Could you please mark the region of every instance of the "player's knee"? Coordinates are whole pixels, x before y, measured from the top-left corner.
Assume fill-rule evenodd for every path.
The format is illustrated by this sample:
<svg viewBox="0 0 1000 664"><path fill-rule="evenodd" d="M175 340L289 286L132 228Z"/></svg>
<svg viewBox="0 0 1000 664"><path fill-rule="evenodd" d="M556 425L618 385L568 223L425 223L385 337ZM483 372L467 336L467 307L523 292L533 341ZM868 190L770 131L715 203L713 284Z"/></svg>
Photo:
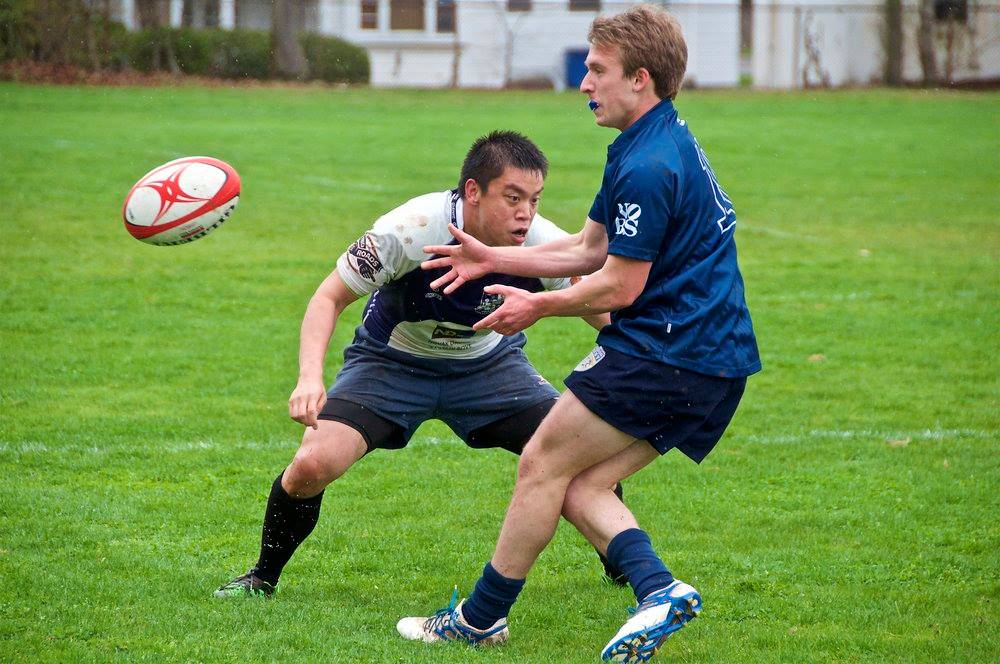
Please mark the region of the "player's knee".
<svg viewBox="0 0 1000 664"><path fill-rule="evenodd" d="M286 493L294 497L309 497L317 494L339 475L330 469L327 464L315 456L307 455L297 455L285 471L282 481L282 485Z"/></svg>
<svg viewBox="0 0 1000 664"><path fill-rule="evenodd" d="M594 496L598 488L582 479L577 477L569 483L565 494L562 513L564 517L572 523L576 523L579 519L585 515L590 508Z"/></svg>
<svg viewBox="0 0 1000 664"><path fill-rule="evenodd" d="M534 446L529 443L525 448L519 460L517 482L523 484L532 483L543 484L553 482L567 484L571 478L571 472L562 465L557 457L547 452L539 446Z"/></svg>

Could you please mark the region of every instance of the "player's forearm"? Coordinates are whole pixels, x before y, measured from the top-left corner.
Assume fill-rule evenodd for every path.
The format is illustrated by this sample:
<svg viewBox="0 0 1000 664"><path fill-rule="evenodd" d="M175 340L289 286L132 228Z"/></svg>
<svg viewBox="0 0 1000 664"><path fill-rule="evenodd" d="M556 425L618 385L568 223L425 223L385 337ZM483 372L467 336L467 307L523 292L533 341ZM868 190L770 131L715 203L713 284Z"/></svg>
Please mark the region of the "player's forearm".
<svg viewBox="0 0 1000 664"><path fill-rule="evenodd" d="M555 291L547 291L536 294L543 317L558 316L582 316L597 328L593 321L611 319L598 317L625 307L632 303L637 295L613 273L601 270L569 288Z"/></svg>
<svg viewBox="0 0 1000 664"><path fill-rule="evenodd" d="M609 313L603 313L595 315L585 315L581 318L598 332L611 323Z"/></svg>
<svg viewBox="0 0 1000 664"><path fill-rule="evenodd" d="M590 251L583 241L581 233L577 233L540 245L529 247L491 247L491 264L495 273L532 277L566 277L587 275L600 268L604 258L598 252Z"/></svg>
<svg viewBox="0 0 1000 664"><path fill-rule="evenodd" d="M304 316L300 332L299 367L299 379L317 379L322 380L325 355L340 312L335 302L322 294L317 293L310 301Z"/></svg>

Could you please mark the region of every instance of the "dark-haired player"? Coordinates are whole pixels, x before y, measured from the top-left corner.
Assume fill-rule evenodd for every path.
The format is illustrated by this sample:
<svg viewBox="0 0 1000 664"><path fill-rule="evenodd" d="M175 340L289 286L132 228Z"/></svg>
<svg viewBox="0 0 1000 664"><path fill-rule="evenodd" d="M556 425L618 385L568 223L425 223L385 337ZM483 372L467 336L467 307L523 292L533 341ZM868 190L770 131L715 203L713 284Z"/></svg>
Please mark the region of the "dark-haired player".
<svg viewBox="0 0 1000 664"><path fill-rule="evenodd" d="M317 524L324 488L371 450L403 448L417 428L428 419L441 419L472 448L502 447L518 454L556 400L558 393L532 366L523 353L524 334L505 336L489 330L472 330L474 323L497 308L502 299L483 290L486 285L499 283L533 292L570 287L569 278L530 278L489 274L446 297L428 285L444 272L422 271L423 246L448 242L452 225L489 246L517 247L541 244L567 235L536 212L548 164L542 152L526 136L501 130L478 139L466 155L457 189L418 196L384 215L339 257L336 269L323 281L309 303L301 328L298 382L289 400L289 416L308 427L290 465L273 482L265 513L260 554L255 567L215 591L218 597L273 594L284 565ZM362 296L368 296L362 322L344 353L343 367L328 392L323 381L323 362L334 327L345 308ZM583 317L597 329L608 323L607 314ZM619 572L606 566L609 577L620 578Z"/></svg>

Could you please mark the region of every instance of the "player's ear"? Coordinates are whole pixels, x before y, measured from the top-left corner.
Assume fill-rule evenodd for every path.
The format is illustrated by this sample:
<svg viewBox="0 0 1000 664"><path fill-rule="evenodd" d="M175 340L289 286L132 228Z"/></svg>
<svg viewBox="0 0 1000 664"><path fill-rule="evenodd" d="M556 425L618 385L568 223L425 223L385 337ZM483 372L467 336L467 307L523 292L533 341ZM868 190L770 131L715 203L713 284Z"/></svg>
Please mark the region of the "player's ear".
<svg viewBox="0 0 1000 664"><path fill-rule="evenodd" d="M471 204L478 204L478 201L481 191L479 186L475 179L471 178L466 180L464 187L464 197L467 202Z"/></svg>
<svg viewBox="0 0 1000 664"><path fill-rule="evenodd" d="M632 76L633 91L639 93L649 85L653 85L650 73L646 68L640 67Z"/></svg>

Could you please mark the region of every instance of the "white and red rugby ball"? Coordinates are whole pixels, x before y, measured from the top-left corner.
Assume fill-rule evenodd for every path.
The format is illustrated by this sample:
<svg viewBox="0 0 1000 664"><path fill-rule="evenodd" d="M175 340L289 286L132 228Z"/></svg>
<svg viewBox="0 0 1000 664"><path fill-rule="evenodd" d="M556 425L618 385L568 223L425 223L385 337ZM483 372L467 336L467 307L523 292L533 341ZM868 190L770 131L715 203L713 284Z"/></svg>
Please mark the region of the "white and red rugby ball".
<svg viewBox="0 0 1000 664"><path fill-rule="evenodd" d="M190 242L203 237L222 224L229 216L238 203L240 191L240 177L229 164L215 158L198 156L173 160L154 169L141 178L127 194L123 207L123 217L126 228L132 236L144 242L156 245L175 245Z"/></svg>

